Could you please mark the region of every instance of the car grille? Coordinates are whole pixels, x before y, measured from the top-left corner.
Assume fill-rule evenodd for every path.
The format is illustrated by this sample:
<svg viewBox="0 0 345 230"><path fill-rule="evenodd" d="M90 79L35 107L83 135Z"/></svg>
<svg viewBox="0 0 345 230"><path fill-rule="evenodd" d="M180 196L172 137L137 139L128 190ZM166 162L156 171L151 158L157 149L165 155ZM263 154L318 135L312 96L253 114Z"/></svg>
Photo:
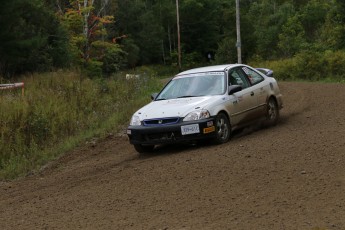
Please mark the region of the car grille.
<svg viewBox="0 0 345 230"><path fill-rule="evenodd" d="M179 117L173 117L171 118L162 118L152 119L144 120L143 122L144 126L158 126L174 124L178 123L180 119Z"/></svg>

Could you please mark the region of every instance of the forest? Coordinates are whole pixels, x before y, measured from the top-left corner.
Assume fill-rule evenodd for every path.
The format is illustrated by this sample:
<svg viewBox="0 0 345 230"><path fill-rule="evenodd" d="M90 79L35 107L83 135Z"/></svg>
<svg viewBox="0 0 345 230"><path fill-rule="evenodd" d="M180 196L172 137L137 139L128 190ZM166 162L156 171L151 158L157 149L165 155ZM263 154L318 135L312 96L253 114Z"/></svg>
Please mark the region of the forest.
<svg viewBox="0 0 345 230"><path fill-rule="evenodd" d="M177 40L176 0L11 0L0 0L0 76L4 81L24 73L45 72L68 68L80 69L90 76L107 77L121 70L146 65L155 65L176 66L178 61ZM332 71L338 76L344 75L345 43L345 2L341 0L240 0L242 58L244 63L269 63L279 69L282 65L290 69L298 68L297 74L308 66L314 76L316 72L321 76L323 71L320 67L327 67L327 72ZM212 63L237 63L236 38L236 13L235 0L179 0L179 17L182 57L182 65L183 69L207 64L207 55L211 53Z"/></svg>

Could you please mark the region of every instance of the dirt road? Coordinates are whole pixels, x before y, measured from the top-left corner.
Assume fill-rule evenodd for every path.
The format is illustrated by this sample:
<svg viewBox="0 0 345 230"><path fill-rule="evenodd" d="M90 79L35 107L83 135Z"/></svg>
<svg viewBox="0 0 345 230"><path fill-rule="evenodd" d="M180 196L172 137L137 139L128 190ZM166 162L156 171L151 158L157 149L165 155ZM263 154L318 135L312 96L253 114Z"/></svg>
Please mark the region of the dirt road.
<svg viewBox="0 0 345 230"><path fill-rule="evenodd" d="M217 146L208 145L198 146L172 146L159 148L154 154L139 156L129 144L125 136L112 136L93 145L87 145L67 154L38 174L10 182L0 182L0 229L7 229L315 229L345 229L345 84L297 83L281 82L280 86L284 97L285 107L281 112L281 120L277 126L256 131L248 129L225 144Z"/></svg>

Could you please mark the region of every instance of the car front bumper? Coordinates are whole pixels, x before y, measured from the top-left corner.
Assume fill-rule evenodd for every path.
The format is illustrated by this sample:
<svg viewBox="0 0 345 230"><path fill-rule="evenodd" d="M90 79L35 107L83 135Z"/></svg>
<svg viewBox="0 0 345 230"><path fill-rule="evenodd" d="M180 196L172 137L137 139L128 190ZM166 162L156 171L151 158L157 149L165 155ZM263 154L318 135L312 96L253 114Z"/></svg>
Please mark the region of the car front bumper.
<svg viewBox="0 0 345 230"><path fill-rule="evenodd" d="M166 125L150 126L129 126L127 130L127 134L129 138L130 143L133 144L151 145L162 144L174 143L185 142L203 139L208 138L212 138L216 136L215 127L215 123L214 118L210 118L197 121L182 122L175 124ZM188 134L182 134L182 129L186 130L185 127L197 127L199 128L199 132Z"/></svg>

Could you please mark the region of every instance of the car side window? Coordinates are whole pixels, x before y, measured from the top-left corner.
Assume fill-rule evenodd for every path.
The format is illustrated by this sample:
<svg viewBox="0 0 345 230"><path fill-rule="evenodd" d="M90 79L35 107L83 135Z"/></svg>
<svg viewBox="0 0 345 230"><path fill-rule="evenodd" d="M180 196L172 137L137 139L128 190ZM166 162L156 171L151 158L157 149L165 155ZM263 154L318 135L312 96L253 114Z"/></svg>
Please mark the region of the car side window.
<svg viewBox="0 0 345 230"><path fill-rule="evenodd" d="M251 69L247 67L242 67L242 69L248 77L248 80L249 78L251 84L254 85L264 80L264 78L258 73Z"/></svg>
<svg viewBox="0 0 345 230"><path fill-rule="evenodd" d="M246 77L242 71L238 68L237 68L229 71L229 76L228 74L229 80L229 85L239 85L243 87L241 88L246 88L250 86L250 85L247 80Z"/></svg>

